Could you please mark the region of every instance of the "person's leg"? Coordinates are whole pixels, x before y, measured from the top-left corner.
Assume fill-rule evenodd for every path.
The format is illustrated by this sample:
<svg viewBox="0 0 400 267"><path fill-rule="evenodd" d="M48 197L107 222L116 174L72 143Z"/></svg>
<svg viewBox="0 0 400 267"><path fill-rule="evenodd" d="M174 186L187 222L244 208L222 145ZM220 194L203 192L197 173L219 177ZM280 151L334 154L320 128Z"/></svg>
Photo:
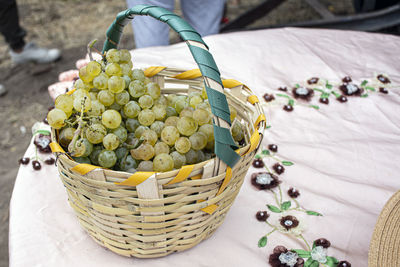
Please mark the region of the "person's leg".
<svg viewBox="0 0 400 267"><path fill-rule="evenodd" d="M168 25L153 18L146 16L135 16L132 21L132 25L133 29L136 48L140 48L152 46L161 46L169 44L169 27ZM174 0L146 0L148 1L140 0L127 0L127 5L129 9L136 5L141 4L154 5L162 7L167 9L173 11L174 7Z"/></svg>
<svg viewBox="0 0 400 267"><path fill-rule="evenodd" d="M205 36L219 33L221 21L224 9L225 0L181 0L181 6L185 19L199 32L201 36Z"/></svg>
<svg viewBox="0 0 400 267"><path fill-rule="evenodd" d="M24 39L26 32L20 27L19 23L19 19L17 6L15 0L0 0L0 31L1 33L12 50L19 51L17 50L22 50L25 44Z"/></svg>

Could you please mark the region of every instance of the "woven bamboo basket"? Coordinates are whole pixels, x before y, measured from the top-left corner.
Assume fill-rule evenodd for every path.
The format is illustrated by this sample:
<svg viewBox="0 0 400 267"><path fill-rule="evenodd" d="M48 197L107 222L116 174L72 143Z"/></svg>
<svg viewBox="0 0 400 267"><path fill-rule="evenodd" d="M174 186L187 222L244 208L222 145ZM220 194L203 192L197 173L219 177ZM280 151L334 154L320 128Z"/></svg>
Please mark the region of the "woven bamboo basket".
<svg viewBox="0 0 400 267"><path fill-rule="evenodd" d="M120 255L147 258L161 257L177 251L182 251L192 247L210 236L223 221L240 189L249 166L261 142L265 125L265 116L256 96L244 85L236 80L220 80L218 69L199 34L178 16L162 8L141 5L120 13L108 31L104 51L117 46L123 26L136 15L149 15L167 23L186 41L200 69L186 71L163 67L148 67L145 71L146 76L160 85L163 94L184 94L202 89L205 84L213 114L215 134L215 158L197 164L184 166L180 169L162 173L146 172L127 173L110 170L87 164L80 164L72 160L58 144L58 133L53 129L51 148L58 158L57 164L60 176L68 195L68 200L82 226L97 243ZM237 118L245 125L245 146L235 149L230 132L230 122L227 101L237 109Z"/></svg>

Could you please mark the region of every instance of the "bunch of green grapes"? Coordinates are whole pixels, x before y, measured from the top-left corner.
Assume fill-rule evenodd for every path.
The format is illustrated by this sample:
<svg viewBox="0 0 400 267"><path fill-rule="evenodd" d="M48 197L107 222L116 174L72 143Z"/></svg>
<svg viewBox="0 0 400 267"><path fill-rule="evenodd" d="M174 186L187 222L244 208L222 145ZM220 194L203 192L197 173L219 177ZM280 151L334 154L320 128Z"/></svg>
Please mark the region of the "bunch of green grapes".
<svg viewBox="0 0 400 267"><path fill-rule="evenodd" d="M214 157L214 131L212 123L212 116L205 89L185 95L170 94L162 96L160 86L147 78L142 70L132 68L131 56L128 50L111 49L104 56L102 60L90 62L79 70L79 78L74 85L74 92L67 94L61 95L55 99L55 108L49 111L47 118L50 126L58 130L58 139L60 144L77 162L91 164L120 171L132 172L139 171L153 171L162 172L178 169L187 164L194 164ZM239 143L244 139L243 125L235 117L238 112L231 106L232 134L235 141Z"/></svg>

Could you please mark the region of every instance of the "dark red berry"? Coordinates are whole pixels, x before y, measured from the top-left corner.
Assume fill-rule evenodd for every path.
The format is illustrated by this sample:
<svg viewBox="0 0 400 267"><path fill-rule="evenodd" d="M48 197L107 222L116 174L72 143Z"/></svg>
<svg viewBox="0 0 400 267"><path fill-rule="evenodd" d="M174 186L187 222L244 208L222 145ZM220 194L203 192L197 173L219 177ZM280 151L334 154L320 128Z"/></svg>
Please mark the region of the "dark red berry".
<svg viewBox="0 0 400 267"><path fill-rule="evenodd" d="M345 77L341 80L345 83L353 82L352 81L352 80L350 76L347 76Z"/></svg>
<svg viewBox="0 0 400 267"><path fill-rule="evenodd" d="M289 112L293 111L293 106L291 105L284 105L283 108L285 111Z"/></svg>
<svg viewBox="0 0 400 267"><path fill-rule="evenodd" d="M32 160L32 165L34 170L40 170L41 169L41 165L39 161L35 160L33 162Z"/></svg>
<svg viewBox="0 0 400 267"><path fill-rule="evenodd" d="M270 102L274 100L275 98L273 94L264 94L264 96L263 97L266 102Z"/></svg>
<svg viewBox="0 0 400 267"><path fill-rule="evenodd" d="M253 167L258 168L262 168L264 167L264 163L262 159L257 159L253 160L253 164L252 162Z"/></svg>
<svg viewBox="0 0 400 267"><path fill-rule="evenodd" d="M337 266L338 267L351 267L351 264L347 261L340 261Z"/></svg>
<svg viewBox="0 0 400 267"><path fill-rule="evenodd" d="M299 190L296 189L292 187L292 188L289 189L287 193L288 193L288 195L292 198L298 198L296 197L300 196L300 194Z"/></svg>
<svg viewBox="0 0 400 267"><path fill-rule="evenodd" d="M390 79L387 77L381 74L380 73L377 77L377 79L381 82L385 84L390 83L391 83Z"/></svg>
<svg viewBox="0 0 400 267"><path fill-rule="evenodd" d="M314 241L316 246L322 246L324 248L329 248L331 245L330 241L326 240L328 239L322 238L320 238Z"/></svg>
<svg viewBox="0 0 400 267"><path fill-rule="evenodd" d="M312 84L314 84L318 83L319 79L320 78L314 77L311 78L306 82L311 85Z"/></svg>
<svg viewBox="0 0 400 267"><path fill-rule="evenodd" d="M47 158L44 162L49 165L53 165L55 163L55 159L51 157L49 158Z"/></svg>
<svg viewBox="0 0 400 267"><path fill-rule="evenodd" d="M268 147L269 150L273 152L277 152L278 150L278 146L274 144L269 144Z"/></svg>
<svg viewBox="0 0 400 267"><path fill-rule="evenodd" d="M287 87L279 87L278 90L283 91L287 91Z"/></svg>
<svg viewBox="0 0 400 267"><path fill-rule="evenodd" d="M325 104L329 104L329 99L327 98L321 98L320 97L319 102Z"/></svg>
<svg viewBox="0 0 400 267"><path fill-rule="evenodd" d="M272 167L275 172L279 175L283 173L284 173L285 169L281 164L277 163L272 166Z"/></svg>
<svg viewBox="0 0 400 267"><path fill-rule="evenodd" d="M386 94L388 94L389 91L385 88L384 87L380 87L379 90L379 92Z"/></svg>
<svg viewBox="0 0 400 267"><path fill-rule="evenodd" d="M19 158L19 163L25 165L27 165L29 163L30 159L31 158L25 157L20 159Z"/></svg>
<svg viewBox="0 0 400 267"><path fill-rule="evenodd" d="M268 218L270 215L266 212L268 211L258 211L256 214L256 218L258 221L265 222Z"/></svg>
<svg viewBox="0 0 400 267"><path fill-rule="evenodd" d="M343 95L342 95L338 97L337 100L342 103L343 103L347 102L347 97Z"/></svg>

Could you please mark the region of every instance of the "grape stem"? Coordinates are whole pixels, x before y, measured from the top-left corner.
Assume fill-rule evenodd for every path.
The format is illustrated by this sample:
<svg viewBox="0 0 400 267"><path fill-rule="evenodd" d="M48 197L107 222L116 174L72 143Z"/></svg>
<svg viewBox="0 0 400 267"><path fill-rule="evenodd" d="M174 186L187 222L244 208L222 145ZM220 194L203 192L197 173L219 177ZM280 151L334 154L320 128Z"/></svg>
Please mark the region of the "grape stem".
<svg viewBox="0 0 400 267"><path fill-rule="evenodd" d="M80 135L81 134L84 123L83 119L84 107L84 103L81 108L81 113L77 120L78 121L78 125L77 129L74 133L74 135L71 141L72 145L71 151L71 156L74 156L75 152L74 154L76 148L75 147L76 141L77 143L78 138Z"/></svg>
<svg viewBox="0 0 400 267"><path fill-rule="evenodd" d="M96 48L93 47L94 45L97 41L97 39L95 39L91 41L87 46L87 52L91 61L93 61L92 50L96 50L94 51L99 52Z"/></svg>

